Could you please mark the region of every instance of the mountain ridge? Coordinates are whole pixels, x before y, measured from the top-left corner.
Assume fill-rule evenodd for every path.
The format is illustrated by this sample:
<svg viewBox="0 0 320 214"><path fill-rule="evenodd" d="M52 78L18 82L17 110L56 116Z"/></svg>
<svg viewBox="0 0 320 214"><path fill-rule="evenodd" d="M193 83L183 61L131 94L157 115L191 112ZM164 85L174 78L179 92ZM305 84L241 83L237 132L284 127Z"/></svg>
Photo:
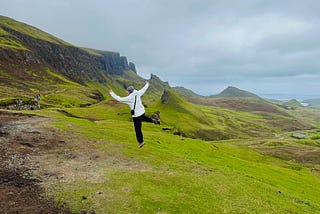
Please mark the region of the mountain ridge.
<svg viewBox="0 0 320 214"><path fill-rule="evenodd" d="M6 46L0 49L0 56L6 56L0 58L1 81L7 85L1 87L5 90L12 91L9 98L14 102L13 95L27 93L29 97L40 91L43 95L42 104L49 106L76 107L89 106L109 99L108 88L112 88L118 95L125 95L125 90L130 84L139 89L144 83L144 79L137 75L134 64L128 63L127 59L116 52L105 51L67 45L62 42L58 44L24 34L25 29L21 32L9 29L10 25L5 21L9 20L5 17L3 22L0 18L0 27L4 39L9 34L20 42L27 50L8 49ZM189 124L191 128L184 131L186 136L199 137L206 135L207 140L216 139L214 133L218 133L219 139L235 138L236 134L227 134L231 130L241 135L249 136L253 133L246 134L247 128L237 127L236 118L242 118L236 112L247 112L262 116L269 121L265 114L272 115L272 118L284 117L285 121L289 121L293 118L286 112L264 101L252 93L230 86L214 97L201 97L190 90L182 89L187 92L187 101L180 97L179 93L170 92L171 88L168 82L163 82L157 75L151 74L150 81L151 85L144 99L146 106L156 105L158 109L154 108L154 112L162 108L169 116L162 116L169 124L175 113L179 112L182 122L177 129L184 130L184 123ZM206 113L207 109L193 104L204 105L222 109L221 121L226 121L221 127L216 129L209 127L218 121L215 118ZM161 97L165 96L164 92L168 94L172 103L157 105ZM229 110L233 110L232 128L228 127L226 116ZM299 122L295 125L298 129L309 128L307 124ZM42 35L52 38L47 34L32 27L32 31ZM13 26L25 25L11 20ZM264 129L255 121L251 123ZM273 119L281 124L281 119ZM189 121L185 121L185 117L189 117ZM286 127L287 131L294 127ZM3 101L8 104L8 99Z"/></svg>
<svg viewBox="0 0 320 214"><path fill-rule="evenodd" d="M15 28L3 21L0 16L0 25L2 32L6 32L10 35L10 39L14 39L20 43L25 49L8 49L8 47L3 39L1 43L2 48L0 54L2 61L10 61L12 55L15 55L15 60L18 59L18 63L25 65L39 65L50 67L56 71L72 80L83 84L85 80L92 79L103 82L106 79L97 71L103 71L109 74L120 74L125 70L132 68L135 73L136 71L133 63L128 63L127 58L116 52L104 51L96 51L97 55L92 55L92 52L68 44L64 42L58 42L47 39L42 39L44 36L40 38L32 36L30 34L25 34L24 31L19 32ZM31 33L36 34L47 35L48 39L52 36L36 28ZM6 38L9 36L2 34L2 37ZM15 23L13 20L9 23Z"/></svg>
<svg viewBox="0 0 320 214"><path fill-rule="evenodd" d="M233 86L229 86L223 90L218 94L206 96L200 95L196 93L191 90L181 86L176 86L178 87L173 87L174 90L186 98L253 98L262 99L257 95L251 92L243 90Z"/></svg>
<svg viewBox="0 0 320 214"><path fill-rule="evenodd" d="M8 97L13 105L16 99L24 99L28 98L32 100L36 93L40 93L43 95L42 100L43 104L55 105L60 102L62 106L83 105L88 105L99 102L109 96L106 89L112 87L118 92L130 85L142 85L144 80L137 73L134 63L128 61L126 57L117 52L100 50L89 48L77 47L53 36L34 27L4 16L0 16L0 77L1 83L0 87L3 92L7 91L7 93L0 93L0 99L7 99L3 103L9 102ZM151 85L151 89L161 95L160 88L162 82L159 78L151 81L158 84L157 88ZM75 90L83 91L81 98L70 98ZM92 99L92 97L101 97L98 99Z"/></svg>
<svg viewBox="0 0 320 214"><path fill-rule="evenodd" d="M139 90L146 82L132 69L127 70L120 67L121 63L130 67L120 55L87 48L69 47L26 36L20 40L13 36L10 41L15 42L20 49L3 46L9 33L0 27L0 53L7 58L0 58L0 106L3 98L15 101L23 96L31 98L41 91L41 111L0 111L0 154L1 164L0 182L2 197L6 200L1 200L0 209L16 213L23 213L30 204L30 197L24 197L20 193L26 189L34 196L34 184L39 183L43 192L41 199L50 197L50 205L75 213L244 213L250 212L259 213L273 212L280 213L314 213L320 211L319 189L320 185L319 175L320 169L319 131L313 128L320 127L319 111L314 108L298 108L294 110L288 110L262 99L254 97L225 97L213 98L193 97L194 103L189 101L171 88L168 82L164 82L153 73L150 77L150 86L143 97L146 115L158 111L161 116L161 124L143 123L143 132L146 145L138 150L130 112L126 105L111 99L107 89L111 88L120 96L126 96L126 87L132 85ZM302 140L292 138L292 134L298 131L304 133L307 137ZM114 61L105 66L105 57ZM39 207L34 207L35 212L40 212ZM42 54L53 54L53 56L42 56ZM97 69L90 73L89 68Z"/></svg>

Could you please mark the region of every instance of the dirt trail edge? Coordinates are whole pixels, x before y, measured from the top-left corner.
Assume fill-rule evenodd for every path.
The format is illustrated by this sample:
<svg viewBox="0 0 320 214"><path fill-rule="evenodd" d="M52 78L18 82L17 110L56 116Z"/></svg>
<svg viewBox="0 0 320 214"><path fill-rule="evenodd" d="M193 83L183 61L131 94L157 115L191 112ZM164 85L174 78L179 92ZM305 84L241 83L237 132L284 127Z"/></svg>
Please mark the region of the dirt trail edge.
<svg viewBox="0 0 320 214"><path fill-rule="evenodd" d="M42 117L17 113L12 113L0 110L0 213L20 213L29 214L44 213L48 214L55 213L72 213L65 208L59 208L54 204L53 200L44 197L43 190L39 185L43 178L35 176L33 171L40 167L38 164L30 159L35 156L40 156L57 147L62 146L65 142L57 137L54 130L47 127L43 128L40 124L46 123L49 119Z"/></svg>

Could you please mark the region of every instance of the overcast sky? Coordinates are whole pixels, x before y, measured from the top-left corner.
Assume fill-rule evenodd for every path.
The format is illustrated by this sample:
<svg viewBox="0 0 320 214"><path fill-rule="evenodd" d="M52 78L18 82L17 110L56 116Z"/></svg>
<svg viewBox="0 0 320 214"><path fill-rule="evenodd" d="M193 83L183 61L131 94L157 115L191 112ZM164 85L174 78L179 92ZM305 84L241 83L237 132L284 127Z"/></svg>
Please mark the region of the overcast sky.
<svg viewBox="0 0 320 214"><path fill-rule="evenodd" d="M273 98L281 98L288 94L291 98L302 99L310 97L320 97L320 1L316 0L124 0L26 0L0 0L0 14L34 26L77 46L87 47L104 50L110 50L119 52L135 64L139 75L148 79L151 73L155 74L165 81L169 81L171 86L183 86L203 95L217 94L228 86L234 86L264 96L275 94Z"/></svg>

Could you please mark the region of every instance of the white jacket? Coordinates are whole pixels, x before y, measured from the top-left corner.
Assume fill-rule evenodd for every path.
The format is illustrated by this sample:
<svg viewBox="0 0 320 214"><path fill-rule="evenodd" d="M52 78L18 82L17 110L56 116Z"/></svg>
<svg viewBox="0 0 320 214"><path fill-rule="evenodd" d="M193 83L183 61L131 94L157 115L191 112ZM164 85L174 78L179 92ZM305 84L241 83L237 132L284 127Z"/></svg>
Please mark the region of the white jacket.
<svg viewBox="0 0 320 214"><path fill-rule="evenodd" d="M135 98L136 96L136 103L135 108L134 115L131 116L134 117L138 117L144 114L145 113L145 109L142 103L141 96L145 93L148 88L150 84L147 82L145 86L140 90L139 91L135 90L129 95L125 97L120 97L117 95L112 91L110 93L111 96L118 101L129 105L131 110L133 110L134 108Z"/></svg>

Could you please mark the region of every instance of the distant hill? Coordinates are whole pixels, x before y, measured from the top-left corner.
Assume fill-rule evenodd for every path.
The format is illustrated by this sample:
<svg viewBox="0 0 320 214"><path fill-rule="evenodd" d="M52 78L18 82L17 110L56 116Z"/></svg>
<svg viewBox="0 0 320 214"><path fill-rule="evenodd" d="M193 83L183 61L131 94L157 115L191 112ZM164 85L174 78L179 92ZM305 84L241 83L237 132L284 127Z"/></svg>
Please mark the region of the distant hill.
<svg viewBox="0 0 320 214"><path fill-rule="evenodd" d="M186 98L186 99L195 98L256 98L261 99L259 96L253 93L243 90L239 89L235 87L229 86L220 93L216 95L206 96L204 96L197 94L191 90L183 87L173 87L172 89L174 90L182 96Z"/></svg>
<svg viewBox="0 0 320 214"><path fill-rule="evenodd" d="M266 112L275 114L284 115L288 116L288 114L284 112L276 105L269 102L250 92L245 91L234 87L229 87L222 91L220 94L206 97L207 96L201 96L194 93L190 90L186 89L182 87L172 88L190 102L197 104L217 107L222 108L248 112Z"/></svg>
<svg viewBox="0 0 320 214"><path fill-rule="evenodd" d="M196 93L191 90L184 87L179 86L181 87L179 87L173 87L171 88L177 92L177 93L186 98L189 98L194 97L192 98L199 97L204 97Z"/></svg>
<svg viewBox="0 0 320 214"><path fill-rule="evenodd" d="M309 105L307 106L316 107L320 107L320 98L318 99L311 99L303 100L302 103L305 103Z"/></svg>
<svg viewBox="0 0 320 214"><path fill-rule="evenodd" d="M290 131L300 129L306 129L311 128L311 126L295 118L287 113L282 109L261 99L247 98L207 98L206 100L214 101L216 103L211 103L206 106L198 105L200 103L191 103L184 99L174 90L168 88L164 93L156 108L160 110L162 116L162 120L165 124L173 126L174 133L179 135L207 140L216 140L238 138L244 138L271 135L275 130Z"/></svg>
<svg viewBox="0 0 320 214"><path fill-rule="evenodd" d="M236 87L229 86L220 93L217 95L213 95L209 97L214 98L241 98L245 97L247 98L249 97L254 98L258 98L260 97L250 92L236 88Z"/></svg>
<svg viewBox="0 0 320 214"><path fill-rule="evenodd" d="M300 102L295 99L290 100L288 101L283 103L282 106L285 106L289 109L295 109L300 107L304 107L303 106Z"/></svg>

